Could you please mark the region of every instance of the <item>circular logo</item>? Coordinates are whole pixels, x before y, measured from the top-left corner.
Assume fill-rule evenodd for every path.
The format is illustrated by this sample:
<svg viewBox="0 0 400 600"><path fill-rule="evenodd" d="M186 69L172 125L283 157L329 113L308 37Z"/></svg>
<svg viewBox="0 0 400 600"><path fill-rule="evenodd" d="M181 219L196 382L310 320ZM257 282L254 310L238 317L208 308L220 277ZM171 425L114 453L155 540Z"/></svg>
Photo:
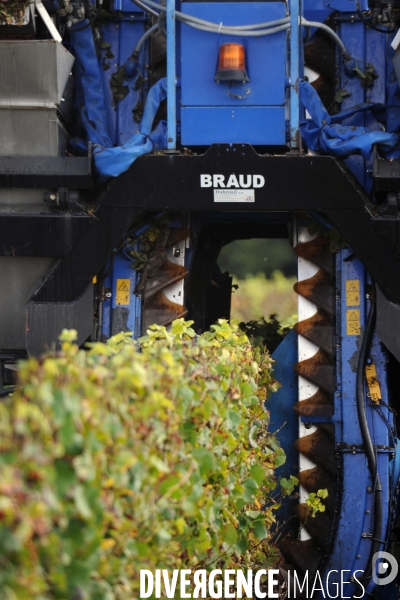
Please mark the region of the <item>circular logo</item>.
<svg viewBox="0 0 400 600"><path fill-rule="evenodd" d="M373 555L372 564L372 578L375 584L383 586L383 585L387 585L394 581L398 573L398 565L397 561L389 552L379 551Z"/></svg>

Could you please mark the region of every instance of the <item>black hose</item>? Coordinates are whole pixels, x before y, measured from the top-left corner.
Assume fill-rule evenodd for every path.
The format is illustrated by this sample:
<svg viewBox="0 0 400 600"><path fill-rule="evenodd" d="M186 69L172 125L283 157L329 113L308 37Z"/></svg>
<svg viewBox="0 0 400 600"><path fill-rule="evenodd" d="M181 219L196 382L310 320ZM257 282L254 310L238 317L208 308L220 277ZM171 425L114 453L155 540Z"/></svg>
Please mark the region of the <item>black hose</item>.
<svg viewBox="0 0 400 600"><path fill-rule="evenodd" d="M357 370L356 387L357 409L362 438L366 453L371 476L371 480L374 487L374 524L372 536L372 544L367 569L363 576L362 580L370 579L372 572L372 568L371 564L373 555L378 552L381 544L382 528L382 488L377 467L377 461L375 452L368 425L365 401L365 390L364 386L365 376L365 367L374 329L376 314L376 306L373 298L370 308L361 346Z"/></svg>
<svg viewBox="0 0 400 600"><path fill-rule="evenodd" d="M357 14L363 23L368 27L374 30L375 31L386 34L390 34L395 32L396 28L394 27L387 29L380 28L374 25L366 19L360 10L357 10Z"/></svg>
<svg viewBox="0 0 400 600"><path fill-rule="evenodd" d="M366 326L363 336L358 363L356 384L357 396L357 409L361 432L368 460L369 467L371 472L371 477L374 478L376 474L376 458L369 430L367 418L366 414L364 386L365 376L365 367L372 338L376 312L375 303L371 303Z"/></svg>

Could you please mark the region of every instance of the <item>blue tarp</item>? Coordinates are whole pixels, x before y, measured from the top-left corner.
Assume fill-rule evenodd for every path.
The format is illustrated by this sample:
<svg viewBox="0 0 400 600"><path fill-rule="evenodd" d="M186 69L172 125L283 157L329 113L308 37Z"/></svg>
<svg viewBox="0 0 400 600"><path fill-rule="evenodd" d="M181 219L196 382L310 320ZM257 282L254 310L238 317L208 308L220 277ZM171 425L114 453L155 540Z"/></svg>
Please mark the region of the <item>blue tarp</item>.
<svg viewBox="0 0 400 600"><path fill-rule="evenodd" d="M88 26L84 29L76 31L71 29L70 36L73 54L75 55L74 76L76 88L76 102L82 123L86 130L89 139L92 143L107 147L112 145L109 133L107 127L107 115L105 106L104 95L102 84L102 74L97 56L91 27ZM88 20L85 20L79 23L80 27L88 25Z"/></svg>
<svg viewBox="0 0 400 600"><path fill-rule="evenodd" d="M72 49L76 57L75 72L77 106L89 140L93 143L95 162L99 175L116 177L128 169L138 156L167 147L167 124L162 120L153 132L152 129L154 118L160 104L166 97L166 79L159 80L149 91L138 133L134 134L123 146L113 147L107 127L107 117L102 84L103 78L96 52L91 27L75 31L71 29L71 39ZM312 118L300 123L302 137L309 148L327 154L344 157L357 154L367 159L371 158L373 144L377 144L382 155L389 157L400 157L400 96L398 83L390 59L387 68L387 94L388 98L386 107L373 103L362 104L333 116L329 115L313 87L307 82L300 82L300 101ZM385 123L386 131L377 131L364 127L352 127L340 123L358 112L374 111L379 119ZM77 146L84 147L81 141ZM83 25L89 21L83 21Z"/></svg>
<svg viewBox="0 0 400 600"><path fill-rule="evenodd" d="M393 151L400 151L400 137L397 133L385 131L375 131L365 127L356 127L343 125L339 122L360 112L375 111L382 113L385 108L381 105L372 103L362 104L333 116L329 115L314 88L307 82L302 81L300 85L300 101L312 118L300 123L301 134L308 148L330 155L343 157L358 154L367 159L371 158L373 145L377 144L381 154L386 155L390 154L394 156ZM396 120L393 113L390 120L398 123L398 114Z"/></svg>
<svg viewBox="0 0 400 600"><path fill-rule="evenodd" d="M167 87L167 79L163 78L150 88L146 101L144 112L141 121L139 129L140 133L133 135L126 143L118 147L103 148L97 145L94 150L96 168L102 176L109 176L116 177L128 169L137 157L155 150L160 150L167 147L167 125L165 121L160 122L153 132L151 130L155 115L162 100L166 99Z"/></svg>
<svg viewBox="0 0 400 600"><path fill-rule="evenodd" d="M76 92L77 103L82 123L86 130L89 141L93 143L94 157L96 167L100 175L107 177L116 177L128 169L137 157L155 150L159 150L167 147L167 126L165 121L161 121L153 132L152 127L155 115L160 104L166 97L166 78L160 80L150 89L146 101L143 115L139 127L139 133L134 134L123 146L113 147L107 127L107 118L102 81L102 74L95 48L91 27L76 31L71 28L71 38L72 50L76 58L75 70ZM83 144L78 142L76 145L82 148ZM80 26L87 24L85 19Z"/></svg>

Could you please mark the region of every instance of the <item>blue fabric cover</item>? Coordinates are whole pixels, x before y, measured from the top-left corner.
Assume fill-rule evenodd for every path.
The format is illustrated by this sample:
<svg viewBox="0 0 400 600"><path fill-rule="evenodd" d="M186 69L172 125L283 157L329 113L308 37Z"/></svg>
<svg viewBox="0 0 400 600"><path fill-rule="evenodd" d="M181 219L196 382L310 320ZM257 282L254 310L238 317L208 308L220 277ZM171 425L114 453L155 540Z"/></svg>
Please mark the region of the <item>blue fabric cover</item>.
<svg viewBox="0 0 400 600"><path fill-rule="evenodd" d="M155 150L160 150L167 147L167 125L165 121L161 121L155 129L151 131L155 115L160 104L166 97L167 91L167 81L164 77L150 88L146 101L144 111L139 128L139 132L131 137L123 146L103 148L97 145L94 149L95 164L98 171L102 176L107 176L116 177L128 169L137 157Z"/></svg>
<svg viewBox="0 0 400 600"><path fill-rule="evenodd" d="M167 126L165 121L161 121L153 132L152 127L155 115L162 100L166 99L166 78L159 80L149 91L146 101L143 115L139 127L139 132L134 135L123 146L113 147L107 126L107 117L102 80L102 73L96 53L91 27L87 27L77 32L72 28L70 33L72 50L76 58L75 67L76 97L82 123L86 130L88 138L94 145L94 158L96 167L100 175L106 177L116 177L128 169L137 157L155 150L159 150L167 147ZM86 145L81 142L75 142L75 146L81 150ZM78 24L80 28L89 22L85 20Z"/></svg>
<svg viewBox="0 0 400 600"><path fill-rule="evenodd" d="M102 83L102 74L97 56L91 27L87 26L85 29L75 32L72 26L70 33L73 54L75 55L74 76L76 88L76 99L82 123L87 132L88 138L93 144L97 144L108 147L112 145L107 126L107 120ZM79 23L79 27L89 24L87 19L86 19Z"/></svg>
<svg viewBox="0 0 400 600"><path fill-rule="evenodd" d="M384 108L382 105L371 103L358 105L346 111L342 111L338 115L330 116L323 105L316 91L308 82L302 81L300 85L300 102L312 117L300 123L301 134L308 148L327 154L342 157L357 154L367 159L371 158L373 144L378 144L379 152L386 156L395 156L400 148L400 138L398 134L385 131L374 131L366 127L356 127L343 125L339 122L360 112L371 111L382 113ZM399 121L395 116L395 110L388 116L392 125L398 125Z"/></svg>

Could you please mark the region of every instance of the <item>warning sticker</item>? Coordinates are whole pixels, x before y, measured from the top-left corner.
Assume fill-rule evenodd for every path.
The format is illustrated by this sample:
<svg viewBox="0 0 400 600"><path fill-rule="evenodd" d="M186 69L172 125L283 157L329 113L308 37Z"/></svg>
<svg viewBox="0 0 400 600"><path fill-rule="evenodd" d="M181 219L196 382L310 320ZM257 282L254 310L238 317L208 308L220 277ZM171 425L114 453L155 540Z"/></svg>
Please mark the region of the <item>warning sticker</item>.
<svg viewBox="0 0 400 600"><path fill-rule="evenodd" d="M360 280L346 280L346 304L349 306L360 306Z"/></svg>
<svg viewBox="0 0 400 600"><path fill-rule="evenodd" d="M130 279L117 279L116 290L116 304L123 305L130 305Z"/></svg>
<svg viewBox="0 0 400 600"><path fill-rule="evenodd" d="M369 390L369 396L375 404L379 404L379 401L382 399L381 394L380 385L377 376L376 368L374 363L370 363L372 364L366 365L365 370L367 382Z"/></svg>
<svg viewBox="0 0 400 600"><path fill-rule="evenodd" d="M346 310L346 335L358 335L361 333L360 318L360 309L353 309L355 310L349 309L351 310Z"/></svg>

